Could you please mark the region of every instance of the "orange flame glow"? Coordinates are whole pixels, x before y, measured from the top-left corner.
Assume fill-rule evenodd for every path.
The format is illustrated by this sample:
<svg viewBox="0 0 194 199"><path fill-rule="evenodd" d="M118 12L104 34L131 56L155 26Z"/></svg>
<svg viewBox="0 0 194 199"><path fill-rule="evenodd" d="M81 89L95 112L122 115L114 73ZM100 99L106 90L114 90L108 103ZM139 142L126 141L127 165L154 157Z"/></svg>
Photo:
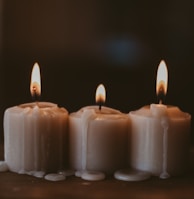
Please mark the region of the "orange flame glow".
<svg viewBox="0 0 194 199"><path fill-rule="evenodd" d="M33 67L31 76L30 91L32 96L40 96L41 94L41 82L40 73L40 69L38 63L35 63Z"/></svg>
<svg viewBox="0 0 194 199"><path fill-rule="evenodd" d="M158 68L157 74L156 85L156 92L158 96L161 95L166 95L167 91L168 79L168 73L166 63L165 64L164 60L162 60L159 65Z"/></svg>
<svg viewBox="0 0 194 199"><path fill-rule="evenodd" d="M96 103L100 103L99 104L105 103L106 98L106 94L104 85L102 84L101 84L97 87L96 92Z"/></svg>

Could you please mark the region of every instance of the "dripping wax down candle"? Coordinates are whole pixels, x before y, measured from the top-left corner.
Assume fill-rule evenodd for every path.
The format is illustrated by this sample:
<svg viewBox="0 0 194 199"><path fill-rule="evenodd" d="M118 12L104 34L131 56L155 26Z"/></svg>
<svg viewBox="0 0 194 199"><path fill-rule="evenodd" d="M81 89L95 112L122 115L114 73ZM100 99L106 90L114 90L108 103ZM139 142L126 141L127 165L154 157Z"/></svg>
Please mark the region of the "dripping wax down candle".
<svg viewBox="0 0 194 199"><path fill-rule="evenodd" d="M35 102L23 104L6 109L4 116L4 133L5 155L5 162L7 163L9 170L14 172L21 173L32 173L37 171L46 172L55 172L64 168L65 163L67 140L67 131L68 113L66 109L60 108L55 104L48 102ZM40 95L41 86L39 66L36 62L33 69L30 88L32 95Z"/></svg>
<svg viewBox="0 0 194 199"><path fill-rule="evenodd" d="M88 106L81 109L77 112L71 113L69 117L69 126L70 164L72 168L80 172L79 177L85 178L82 175L82 173L90 171L97 171L102 172L106 174L112 174L116 170L120 168L126 167L127 138L128 124L128 116L124 114L117 110L103 106L101 107L103 101L105 101L105 90L103 85L101 85L97 88L96 95L96 99L100 106ZM89 180L98 180L90 178Z"/></svg>
<svg viewBox="0 0 194 199"><path fill-rule="evenodd" d="M129 157L129 161L131 166L136 169L147 171L154 175L159 176L164 179L174 175L180 175L184 173L188 164L187 163L189 152L189 143L190 121L191 117L190 114L181 111L178 107L174 106L169 106L161 104L163 96L167 91L167 85L168 75L166 65L162 60L158 68L156 87L157 93L160 99L160 104L152 104L149 106L145 106L138 110L130 112L129 115L131 122L131 134L129 142L130 142Z"/></svg>

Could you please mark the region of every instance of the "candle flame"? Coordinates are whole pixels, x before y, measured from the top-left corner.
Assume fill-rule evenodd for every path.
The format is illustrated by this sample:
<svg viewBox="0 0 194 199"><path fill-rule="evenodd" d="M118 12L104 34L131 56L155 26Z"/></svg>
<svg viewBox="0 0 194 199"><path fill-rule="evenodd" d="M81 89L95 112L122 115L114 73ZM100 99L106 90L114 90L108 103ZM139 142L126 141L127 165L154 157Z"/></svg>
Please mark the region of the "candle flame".
<svg viewBox="0 0 194 199"><path fill-rule="evenodd" d="M99 104L105 103L106 98L106 94L104 85L102 84L101 84L97 87L96 92L96 103L100 103Z"/></svg>
<svg viewBox="0 0 194 199"><path fill-rule="evenodd" d="M158 96L165 96L167 92L168 78L168 73L166 64L164 60L162 60L159 65L158 68L157 72L156 87L156 92Z"/></svg>
<svg viewBox="0 0 194 199"><path fill-rule="evenodd" d="M40 96L41 94L41 82L40 73L40 69L38 63L35 63L32 70L31 77L30 90L31 94L33 97L36 96Z"/></svg>

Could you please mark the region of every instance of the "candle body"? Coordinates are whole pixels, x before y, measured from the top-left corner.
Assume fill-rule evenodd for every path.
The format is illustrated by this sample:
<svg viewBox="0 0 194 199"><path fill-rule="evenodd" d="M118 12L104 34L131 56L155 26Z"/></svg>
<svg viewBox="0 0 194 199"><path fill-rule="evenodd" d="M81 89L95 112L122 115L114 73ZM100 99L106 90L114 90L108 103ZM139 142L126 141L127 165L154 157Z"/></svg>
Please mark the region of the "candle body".
<svg viewBox="0 0 194 199"><path fill-rule="evenodd" d="M24 104L6 109L4 116L4 134L5 156L5 160L10 170L15 172L22 173L27 173L32 171L55 172L59 170L64 168L65 164L65 160L67 157L67 134L68 112L63 108L59 108L56 104L45 102L39 102L37 103L32 103Z"/></svg>
<svg viewBox="0 0 194 199"><path fill-rule="evenodd" d="M129 163L133 168L141 170L148 171L154 175L159 176L163 171L165 166L169 175L179 175L185 172L187 165L189 150L190 123L191 116L187 113L182 112L178 107L170 106L158 105L152 104L150 107L146 106L136 111L129 112L129 116L131 121L130 148L129 149Z"/></svg>
<svg viewBox="0 0 194 199"><path fill-rule="evenodd" d="M97 106L90 106L86 107L75 113L70 114L69 119L69 124L70 158L70 166L74 169L80 171L88 170L91 171L101 171L110 174L116 170L120 168L126 167L127 160L126 156L127 146L128 119L125 114L110 108L104 107L99 111Z"/></svg>

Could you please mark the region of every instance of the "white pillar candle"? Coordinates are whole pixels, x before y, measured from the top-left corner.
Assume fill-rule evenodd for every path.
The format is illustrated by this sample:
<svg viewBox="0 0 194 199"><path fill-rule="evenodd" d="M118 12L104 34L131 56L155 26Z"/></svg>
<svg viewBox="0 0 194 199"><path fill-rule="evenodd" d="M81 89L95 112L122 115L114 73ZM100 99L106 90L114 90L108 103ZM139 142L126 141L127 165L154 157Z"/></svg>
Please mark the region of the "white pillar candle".
<svg viewBox="0 0 194 199"><path fill-rule="evenodd" d="M98 106L88 106L83 108L77 112L70 114L69 119L69 138L70 152L70 164L73 169L80 171L88 170L95 171L101 171L110 174L116 170L120 168L126 167L127 138L128 119L126 115L116 110L109 108L103 106L100 111Z"/></svg>
<svg viewBox="0 0 194 199"><path fill-rule="evenodd" d="M21 173L25 173L33 175L39 177L43 177L45 172L56 172L59 170L64 169L65 163L67 156L67 136L68 114L67 110L63 108L60 108L55 104L47 102L35 102L33 103L29 103L23 104L6 109L4 116L4 129L5 161L7 164L10 171ZM35 63L32 73L30 88L32 96L36 98L40 95L41 91L40 69L37 63Z"/></svg>
<svg viewBox="0 0 194 199"><path fill-rule="evenodd" d="M56 104L45 102L39 102L37 103L29 103L16 106L9 108L5 111L4 118L4 129L5 161L7 164L10 171L21 173L27 173L35 171L52 172L56 172L59 170L64 169L65 163L67 156L67 132L68 112L63 108L59 108Z"/></svg>
<svg viewBox="0 0 194 199"><path fill-rule="evenodd" d="M178 107L170 106L164 106L165 114L160 115L160 105L153 104L150 106L146 106L136 111L130 112L129 116L131 120L131 130L129 156L130 163L131 167L137 169L147 171L154 175L159 176L167 172L170 175L177 175L182 174L185 170L188 164L187 165L189 146L189 142L190 120L191 116L187 113L182 112Z"/></svg>
<svg viewBox="0 0 194 199"><path fill-rule="evenodd" d="M117 110L106 107L101 107L100 103L100 107L96 106L88 106L81 109L77 112L70 114L69 119L69 129L70 161L70 166L75 170L79 171L77 175L85 179L84 176L93 175L95 179L94 180L102 179L101 174L97 176L93 171L103 172L107 174L112 174L116 170L120 168L126 167L127 138L128 126L128 116L124 114ZM88 174L81 176L81 172L88 171ZM92 177L88 176L87 179L92 181ZM100 99L103 99L103 96L99 93Z"/></svg>
<svg viewBox="0 0 194 199"><path fill-rule="evenodd" d="M150 172L152 174L164 179L174 175L179 175L184 173L188 164L187 163L189 152L189 146L190 122L191 118L190 114L181 111L178 107L174 106L168 106L161 104L152 104L149 106L145 106L138 110L130 112L129 115L131 122L131 129L129 149L129 163L132 168ZM161 96L162 92L166 93L167 89L167 70L163 68L160 70L165 77L163 79L157 78L157 93ZM165 62L161 62L159 68L164 66Z"/></svg>

